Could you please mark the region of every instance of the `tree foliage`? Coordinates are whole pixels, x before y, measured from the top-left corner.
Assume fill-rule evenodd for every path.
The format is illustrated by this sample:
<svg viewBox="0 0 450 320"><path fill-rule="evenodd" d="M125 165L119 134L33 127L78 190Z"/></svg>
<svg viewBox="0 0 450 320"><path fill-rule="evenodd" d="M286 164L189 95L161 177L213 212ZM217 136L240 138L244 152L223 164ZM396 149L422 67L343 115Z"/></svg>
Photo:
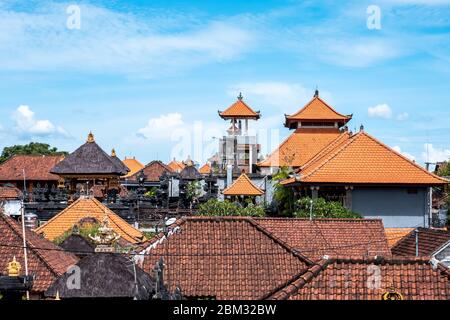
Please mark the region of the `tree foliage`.
<svg viewBox="0 0 450 320"><path fill-rule="evenodd" d="M292 216L292 212L294 211L294 192L292 188L283 186L280 182L288 178L290 173L288 167L282 167L278 173L273 176L273 180L276 182L274 188L274 197L275 205L277 209L279 215L288 216Z"/></svg>
<svg viewBox="0 0 450 320"><path fill-rule="evenodd" d="M312 202L312 212L313 218L361 218L361 216L357 213L350 211L344 207L341 203L332 201L327 201L323 198L319 198L314 200L308 197L303 197L296 201L296 210L294 214L297 217L310 217L311 205Z"/></svg>
<svg viewBox="0 0 450 320"><path fill-rule="evenodd" d="M244 216L261 217L265 216L265 211L263 207L250 203L245 207L237 203L231 202L227 200L221 201L217 199L211 199L204 203L199 206L198 215L207 216Z"/></svg>
<svg viewBox="0 0 450 320"><path fill-rule="evenodd" d="M450 176L450 159L448 162L444 162L442 166L440 166L439 170L437 172L438 175L441 176L446 176L446 177Z"/></svg>
<svg viewBox="0 0 450 320"><path fill-rule="evenodd" d="M16 145L4 148L0 157L0 163L4 162L11 157L15 155L67 155L68 153L64 151L59 151L56 147L52 147L48 144L35 142L30 143L25 145Z"/></svg>

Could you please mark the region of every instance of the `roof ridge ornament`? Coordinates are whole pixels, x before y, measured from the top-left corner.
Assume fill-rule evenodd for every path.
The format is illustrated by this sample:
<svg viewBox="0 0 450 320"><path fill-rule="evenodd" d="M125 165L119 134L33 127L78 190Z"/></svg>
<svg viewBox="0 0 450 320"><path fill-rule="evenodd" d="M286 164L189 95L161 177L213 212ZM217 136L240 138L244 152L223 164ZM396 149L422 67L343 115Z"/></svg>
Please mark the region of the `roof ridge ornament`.
<svg viewBox="0 0 450 320"><path fill-rule="evenodd" d="M111 157L117 157L117 155L114 147L111 152Z"/></svg>
<svg viewBox="0 0 450 320"><path fill-rule="evenodd" d="M314 92L314 97L319 97L319 92L318 87L316 84L315 94Z"/></svg>
<svg viewBox="0 0 450 320"><path fill-rule="evenodd" d="M14 256L12 261L8 263L8 268L7 266L9 278L10 277L18 277L20 273L21 268L21 264L17 261L15 256Z"/></svg>
<svg viewBox="0 0 450 320"><path fill-rule="evenodd" d="M240 92L237 98L240 102L241 100L242 102L243 98L242 92Z"/></svg>
<svg viewBox="0 0 450 320"><path fill-rule="evenodd" d="M93 133L90 131L88 135L87 142L88 143L93 143L95 142L95 138Z"/></svg>

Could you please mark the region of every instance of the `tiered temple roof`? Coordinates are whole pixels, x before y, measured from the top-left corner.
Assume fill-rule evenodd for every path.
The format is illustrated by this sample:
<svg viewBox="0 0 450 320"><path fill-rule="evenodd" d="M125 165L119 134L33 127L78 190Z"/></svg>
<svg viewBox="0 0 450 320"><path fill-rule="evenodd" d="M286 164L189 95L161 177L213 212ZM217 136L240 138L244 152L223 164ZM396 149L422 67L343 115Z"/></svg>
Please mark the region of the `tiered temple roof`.
<svg viewBox="0 0 450 320"><path fill-rule="evenodd" d="M101 175L110 176L124 176L130 171L117 157L113 157L107 154L95 141L92 133L90 133L87 142L65 158L64 160L55 165L51 172L52 173L61 176L88 176L92 175L97 176Z"/></svg>
<svg viewBox="0 0 450 320"><path fill-rule="evenodd" d="M234 103L224 111L219 111L219 113L220 117L226 120L231 119L249 119L258 120L260 117L260 112L258 111L256 112L243 101L243 98L241 94L240 94L236 102Z"/></svg>

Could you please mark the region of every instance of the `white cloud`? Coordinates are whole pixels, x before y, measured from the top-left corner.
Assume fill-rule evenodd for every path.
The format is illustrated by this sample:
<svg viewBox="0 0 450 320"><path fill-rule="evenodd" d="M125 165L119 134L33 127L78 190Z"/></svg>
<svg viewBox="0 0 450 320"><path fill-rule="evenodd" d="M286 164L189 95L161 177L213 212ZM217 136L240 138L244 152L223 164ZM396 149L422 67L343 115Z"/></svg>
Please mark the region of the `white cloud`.
<svg viewBox="0 0 450 320"><path fill-rule="evenodd" d="M35 113L26 105L20 105L14 113L13 118L15 122L15 127L18 133L23 136L49 136L53 135L64 136L68 137L68 133L60 126L56 126L49 120L39 120L35 118Z"/></svg>
<svg viewBox="0 0 450 320"><path fill-rule="evenodd" d="M446 161L450 159L450 149L437 148L432 145L434 144L424 144L424 150L422 153L422 157L425 162L429 162L434 163L442 161Z"/></svg>
<svg viewBox="0 0 450 320"><path fill-rule="evenodd" d="M173 13L155 12L149 14L135 15L131 13L122 13L91 5L81 5L81 30L71 30L66 28L66 20L68 16L65 12L66 5L52 3L33 12L18 12L0 8L0 30L9 30L0 34L0 69L19 70L68 70L133 74L146 77L151 77L164 72L171 72L213 62L221 62L234 59L251 49L255 38L253 33L241 25L227 19L202 22L195 21L189 16L177 16L173 19Z"/></svg>
<svg viewBox="0 0 450 320"><path fill-rule="evenodd" d="M235 84L228 89L229 96L236 97L241 91L245 99L247 98L252 101L263 106L266 111L268 106L277 108L278 113L282 114L282 112L289 114L297 111L313 97L314 89L307 88L301 84L297 83L292 83L272 81L263 81L259 82L243 82ZM325 97L328 102L331 95L327 92L320 92L320 95ZM253 106L256 110L260 107L257 105Z"/></svg>
<svg viewBox="0 0 450 320"><path fill-rule="evenodd" d="M368 109L368 113L370 117L376 118L380 118L389 119L392 117L392 111L389 105L385 104L380 104L373 107L369 107Z"/></svg>
<svg viewBox="0 0 450 320"><path fill-rule="evenodd" d="M391 148L393 149L393 150L399 153L409 159L413 161L417 160L416 159L416 157L409 153L402 151L402 150L400 146L395 146Z"/></svg>
<svg viewBox="0 0 450 320"><path fill-rule="evenodd" d="M138 135L146 139L152 140L155 139L169 139L171 136L174 130L178 129L184 126L184 122L180 113L168 113L170 114L161 115L156 118L150 118L146 126L138 130Z"/></svg>

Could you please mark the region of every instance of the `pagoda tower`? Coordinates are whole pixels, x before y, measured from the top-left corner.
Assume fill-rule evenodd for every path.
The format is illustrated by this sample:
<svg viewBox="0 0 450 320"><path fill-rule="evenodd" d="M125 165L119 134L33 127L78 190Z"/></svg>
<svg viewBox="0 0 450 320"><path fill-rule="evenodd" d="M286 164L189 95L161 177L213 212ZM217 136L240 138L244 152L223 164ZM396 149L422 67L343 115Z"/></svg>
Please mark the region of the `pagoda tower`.
<svg viewBox="0 0 450 320"><path fill-rule="evenodd" d="M260 150L260 146L257 141L257 135L253 136L249 135L249 120L258 120L261 116L259 111L256 112L244 102L241 92L234 103L224 111L218 111L220 117L225 120L230 121L230 126L227 131L227 135L221 138L219 144L219 170L223 172L231 165L235 174L239 174L243 171L252 174L255 170L255 166L258 160L258 155Z"/></svg>
<svg viewBox="0 0 450 320"><path fill-rule="evenodd" d="M312 99L302 108L297 112L291 115L285 115L285 122L284 126L294 131L286 140L282 142L278 148L264 160L258 163L258 166L264 174L269 174L275 172L281 167L287 167L295 169L304 165L326 146L337 139L345 139L349 136L346 124L352 119L352 115L344 115L336 111L323 100L319 96L319 92L317 89Z"/></svg>

